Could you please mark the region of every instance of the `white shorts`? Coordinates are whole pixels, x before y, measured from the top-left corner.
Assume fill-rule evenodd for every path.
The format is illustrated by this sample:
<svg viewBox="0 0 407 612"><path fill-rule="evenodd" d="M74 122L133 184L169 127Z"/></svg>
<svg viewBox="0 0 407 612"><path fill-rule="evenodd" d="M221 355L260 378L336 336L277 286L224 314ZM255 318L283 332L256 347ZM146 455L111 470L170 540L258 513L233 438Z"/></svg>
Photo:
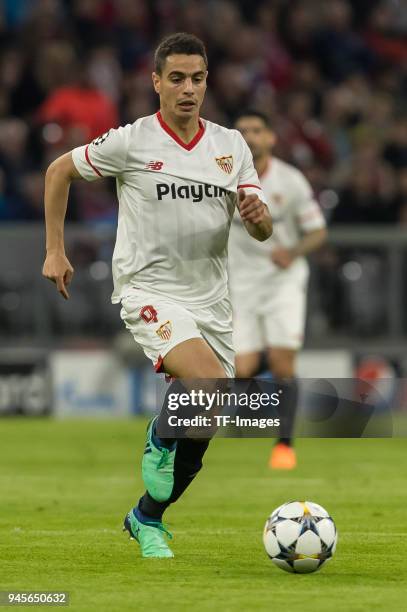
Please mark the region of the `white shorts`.
<svg viewBox="0 0 407 612"><path fill-rule="evenodd" d="M164 357L173 348L184 341L193 338L203 338L216 354L225 370L227 377L234 377L234 354L232 338L232 313L231 304L228 296L210 307L202 307L186 306L169 298L138 289L134 289L132 293L121 300L122 306L120 315L126 326L132 334L135 340L143 349L146 356L152 361L157 372L161 372Z"/></svg>
<svg viewBox="0 0 407 612"><path fill-rule="evenodd" d="M306 293L307 283L295 283L287 281L273 283L272 288L268 288L266 295L260 296L257 302L253 300L253 294L248 302L241 299L233 299L233 337L235 353L259 352L269 347L286 348L296 350L300 349L303 343L306 312Z"/></svg>

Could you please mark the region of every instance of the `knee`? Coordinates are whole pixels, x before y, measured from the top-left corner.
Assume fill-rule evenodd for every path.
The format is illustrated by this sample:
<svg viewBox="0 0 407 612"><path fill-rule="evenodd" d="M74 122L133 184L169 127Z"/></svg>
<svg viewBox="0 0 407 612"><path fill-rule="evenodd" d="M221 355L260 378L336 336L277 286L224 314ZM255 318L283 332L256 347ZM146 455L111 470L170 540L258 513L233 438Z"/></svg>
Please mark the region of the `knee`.
<svg viewBox="0 0 407 612"><path fill-rule="evenodd" d="M280 379L291 379L295 377L295 371L294 358L290 357L280 356L273 356L269 358L269 366L270 370L275 378Z"/></svg>
<svg viewBox="0 0 407 612"><path fill-rule="evenodd" d="M260 361L260 356L256 355L252 355L248 356L244 355L237 355L235 360L236 376L238 378L250 378L256 375L258 372Z"/></svg>
<svg viewBox="0 0 407 612"><path fill-rule="evenodd" d="M236 365L236 377L239 378L250 378L254 376L256 372L256 368L244 365Z"/></svg>

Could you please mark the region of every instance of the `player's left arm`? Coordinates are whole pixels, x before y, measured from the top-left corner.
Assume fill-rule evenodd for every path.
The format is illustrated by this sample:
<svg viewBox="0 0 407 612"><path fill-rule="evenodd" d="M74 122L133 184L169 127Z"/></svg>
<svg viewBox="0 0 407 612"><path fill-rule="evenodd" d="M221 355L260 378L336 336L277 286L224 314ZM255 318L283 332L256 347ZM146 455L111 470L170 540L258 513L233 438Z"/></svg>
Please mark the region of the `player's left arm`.
<svg viewBox="0 0 407 612"><path fill-rule="evenodd" d="M272 235L273 225L271 215L267 205L265 203L265 198L261 188L257 173L254 167L252 155L243 137L239 134L242 142L243 150L243 158L239 177L237 203L239 212L246 229L251 236L257 240L264 241Z"/></svg>
<svg viewBox="0 0 407 612"><path fill-rule="evenodd" d="M293 253L295 257L305 256L317 250L326 242L327 238L327 232L326 228L322 228L307 232L302 238L296 247L293 248Z"/></svg>
<svg viewBox="0 0 407 612"><path fill-rule="evenodd" d="M280 246L273 249L271 256L272 261L281 268L288 268L294 261L298 257L305 256L317 250L326 242L327 236L327 232L326 228L321 228L315 230L309 231L303 235L303 236L296 246L291 248L287 248Z"/></svg>
<svg viewBox="0 0 407 612"><path fill-rule="evenodd" d="M274 263L282 268L288 268L297 257L306 256L320 248L327 239L327 232L325 220L318 203L315 201L311 187L303 175L297 174L297 193L294 204L296 208L296 218L302 237L294 247L290 248L278 247L273 250L271 256Z"/></svg>

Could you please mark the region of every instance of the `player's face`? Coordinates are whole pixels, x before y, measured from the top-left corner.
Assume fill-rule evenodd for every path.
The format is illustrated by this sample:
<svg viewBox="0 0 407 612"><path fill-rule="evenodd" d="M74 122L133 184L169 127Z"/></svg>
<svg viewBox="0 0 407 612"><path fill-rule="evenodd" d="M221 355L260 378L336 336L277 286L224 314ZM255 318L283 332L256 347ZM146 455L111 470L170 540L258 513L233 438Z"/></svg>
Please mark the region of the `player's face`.
<svg viewBox="0 0 407 612"><path fill-rule="evenodd" d="M187 119L199 115L199 110L203 101L206 89L207 70L203 58L199 55L193 55L175 54L167 57L163 69L162 74L153 73L153 82L155 91L159 94L161 108L167 112L179 118Z"/></svg>
<svg viewBox="0 0 407 612"><path fill-rule="evenodd" d="M235 126L237 130L239 130L246 141L252 153L254 160L270 154L272 148L275 143L275 135L268 127L260 117L240 117Z"/></svg>

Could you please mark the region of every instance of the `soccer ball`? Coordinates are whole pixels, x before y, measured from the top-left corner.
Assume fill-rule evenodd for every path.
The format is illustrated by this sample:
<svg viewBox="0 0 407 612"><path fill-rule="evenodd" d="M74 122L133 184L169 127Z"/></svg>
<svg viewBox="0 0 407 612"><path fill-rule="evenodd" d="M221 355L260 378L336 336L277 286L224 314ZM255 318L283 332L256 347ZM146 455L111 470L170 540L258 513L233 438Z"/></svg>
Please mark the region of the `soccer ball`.
<svg viewBox="0 0 407 612"><path fill-rule="evenodd" d="M315 503L307 501L303 502L296 501L286 503L275 509L266 522L263 535L263 542L267 553L273 563L285 571L299 573L311 573L318 569L333 556L336 548L338 536L334 521L323 507Z"/></svg>

